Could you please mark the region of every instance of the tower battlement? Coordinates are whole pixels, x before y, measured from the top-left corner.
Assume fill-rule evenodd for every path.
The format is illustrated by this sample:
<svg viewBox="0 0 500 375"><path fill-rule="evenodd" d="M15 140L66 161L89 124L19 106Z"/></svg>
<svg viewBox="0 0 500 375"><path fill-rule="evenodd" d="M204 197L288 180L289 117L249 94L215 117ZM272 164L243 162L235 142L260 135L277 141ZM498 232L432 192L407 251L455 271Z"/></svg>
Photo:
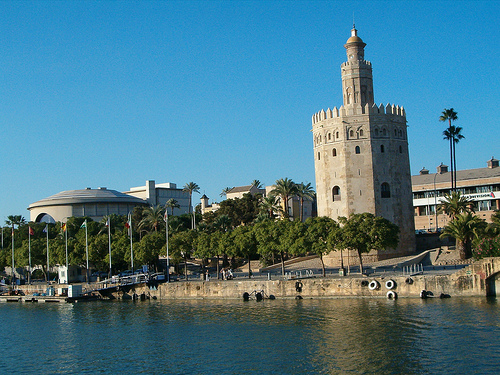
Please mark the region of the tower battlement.
<svg viewBox="0 0 500 375"><path fill-rule="evenodd" d="M371 67L372 65L370 61L362 60L364 61L355 60L353 61L348 61L341 64L341 68L353 66L360 66L365 65Z"/></svg>
<svg viewBox="0 0 500 375"><path fill-rule="evenodd" d="M402 117L404 121L406 119L406 115L404 107L388 103L384 107L383 103L378 106L374 103L371 107L368 103L364 107L358 106L349 107L349 109L354 109L353 114L356 115L369 114L373 115L380 114L384 114ZM333 118L341 118L347 116L346 107L342 106L339 108L335 107L332 109L328 108L327 111L323 110L316 113L312 116L312 124L328 119Z"/></svg>

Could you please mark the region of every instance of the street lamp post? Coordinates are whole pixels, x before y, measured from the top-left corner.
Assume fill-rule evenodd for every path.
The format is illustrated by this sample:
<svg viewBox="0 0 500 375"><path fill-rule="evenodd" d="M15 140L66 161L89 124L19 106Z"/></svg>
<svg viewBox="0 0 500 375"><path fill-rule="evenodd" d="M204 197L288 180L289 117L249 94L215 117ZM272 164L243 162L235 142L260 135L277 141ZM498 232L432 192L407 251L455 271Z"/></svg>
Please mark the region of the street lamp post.
<svg viewBox="0 0 500 375"><path fill-rule="evenodd" d="M167 282L169 282L169 275L170 271L169 264L169 250L168 231L168 209L169 208L165 207L165 213L164 217L166 225L166 247L167 265Z"/></svg>

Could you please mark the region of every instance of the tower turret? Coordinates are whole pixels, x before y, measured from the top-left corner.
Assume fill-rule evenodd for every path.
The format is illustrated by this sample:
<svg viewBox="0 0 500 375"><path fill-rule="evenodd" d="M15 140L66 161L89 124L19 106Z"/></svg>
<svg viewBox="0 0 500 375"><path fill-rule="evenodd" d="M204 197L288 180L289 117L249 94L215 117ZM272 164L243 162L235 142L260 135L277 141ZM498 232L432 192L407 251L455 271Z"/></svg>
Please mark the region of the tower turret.
<svg viewBox="0 0 500 375"><path fill-rule="evenodd" d="M351 36L347 41L345 45L347 56L347 61L341 65L343 92L343 98L344 106L353 105L360 105L364 107L367 104L374 105L372 68L370 62L364 60L364 48L366 45L357 34L354 24L351 32Z"/></svg>

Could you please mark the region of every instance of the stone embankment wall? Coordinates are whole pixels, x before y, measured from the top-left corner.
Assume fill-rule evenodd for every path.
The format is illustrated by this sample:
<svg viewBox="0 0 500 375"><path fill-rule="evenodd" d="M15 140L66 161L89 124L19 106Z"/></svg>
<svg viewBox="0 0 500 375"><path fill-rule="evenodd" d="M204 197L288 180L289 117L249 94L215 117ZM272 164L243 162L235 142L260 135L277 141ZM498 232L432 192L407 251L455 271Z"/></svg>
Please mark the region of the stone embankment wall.
<svg viewBox="0 0 500 375"><path fill-rule="evenodd" d="M421 275L390 277L384 276L366 277L362 276L358 277L315 278L284 280L273 280L239 279L224 281L219 280L176 282L160 284L157 289L141 288L135 288L135 294L145 293L160 299L241 299L244 293L264 292L264 297L273 295L277 298L295 298L299 295L303 298L344 298L354 297L387 298L387 294L391 289L399 297L419 297L422 290L431 291L435 297L439 297L441 293L453 296L485 296L495 289L500 293L500 258L489 258L473 264L455 273L446 275ZM386 286L386 282L390 280L394 281L394 287L389 290ZM371 289L370 284L374 280L379 286L375 289Z"/></svg>

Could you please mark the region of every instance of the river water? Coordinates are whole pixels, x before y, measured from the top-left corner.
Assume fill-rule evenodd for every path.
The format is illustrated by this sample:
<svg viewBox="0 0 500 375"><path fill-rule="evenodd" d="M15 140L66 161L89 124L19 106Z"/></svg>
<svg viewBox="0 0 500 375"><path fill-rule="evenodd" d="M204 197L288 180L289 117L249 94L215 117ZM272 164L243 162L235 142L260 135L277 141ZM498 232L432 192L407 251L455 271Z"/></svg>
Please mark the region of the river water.
<svg viewBox="0 0 500 375"><path fill-rule="evenodd" d="M0 367L2 373L66 374L70 373L179 374L447 374L498 374L500 370L500 305L497 299L475 298L429 299L394 299L354 299L265 300L260 302L254 301L219 300L131 301L38 304L6 303L0 305L2 344Z"/></svg>

